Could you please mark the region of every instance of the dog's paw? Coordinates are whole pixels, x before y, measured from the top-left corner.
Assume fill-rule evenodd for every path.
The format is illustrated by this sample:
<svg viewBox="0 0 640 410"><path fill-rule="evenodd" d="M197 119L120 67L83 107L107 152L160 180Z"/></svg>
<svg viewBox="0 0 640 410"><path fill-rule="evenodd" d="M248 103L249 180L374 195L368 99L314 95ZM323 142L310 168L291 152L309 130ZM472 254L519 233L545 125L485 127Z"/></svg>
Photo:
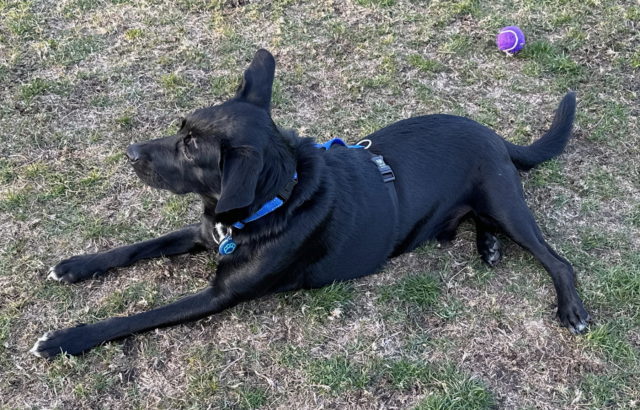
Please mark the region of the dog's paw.
<svg viewBox="0 0 640 410"><path fill-rule="evenodd" d="M104 268L100 266L100 258L96 255L79 255L62 261L50 268L47 277L47 279L69 283L73 283L81 280L100 275L105 272Z"/></svg>
<svg viewBox="0 0 640 410"><path fill-rule="evenodd" d="M496 266L502 258L502 247L501 243L495 236L491 235L486 238L478 247L479 252L483 261L487 264L492 267Z"/></svg>
<svg viewBox="0 0 640 410"><path fill-rule="evenodd" d="M32 348L29 352L39 357L51 359L59 354L77 355L87 350L95 345L89 341L84 331L85 325L80 325L76 327L46 333L38 339Z"/></svg>
<svg viewBox="0 0 640 410"><path fill-rule="evenodd" d="M62 277L57 274L55 270L55 266L53 267L51 267L48 272L47 279L51 280L60 281L62 280Z"/></svg>
<svg viewBox="0 0 640 410"><path fill-rule="evenodd" d="M574 334L579 334L583 333L588 329L588 325L591 320L590 316L580 301L573 303L568 303L558 308L557 316L561 323L569 329Z"/></svg>

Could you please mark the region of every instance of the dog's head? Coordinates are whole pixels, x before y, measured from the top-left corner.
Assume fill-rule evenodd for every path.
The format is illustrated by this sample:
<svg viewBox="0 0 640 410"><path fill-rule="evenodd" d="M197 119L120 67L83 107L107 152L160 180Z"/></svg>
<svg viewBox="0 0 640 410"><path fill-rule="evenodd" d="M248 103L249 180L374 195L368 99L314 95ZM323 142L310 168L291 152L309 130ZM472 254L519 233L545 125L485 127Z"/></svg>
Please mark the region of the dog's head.
<svg viewBox="0 0 640 410"><path fill-rule="evenodd" d="M259 50L254 57L235 96L222 104L197 110L186 117L176 135L131 145L127 150L127 156L138 176L148 185L181 194L194 192L214 203L216 220L225 223L232 223L253 213L269 195L275 196L285 178L291 178L295 168L292 149L282 136L270 117L270 107L275 68L275 60L267 50Z"/></svg>

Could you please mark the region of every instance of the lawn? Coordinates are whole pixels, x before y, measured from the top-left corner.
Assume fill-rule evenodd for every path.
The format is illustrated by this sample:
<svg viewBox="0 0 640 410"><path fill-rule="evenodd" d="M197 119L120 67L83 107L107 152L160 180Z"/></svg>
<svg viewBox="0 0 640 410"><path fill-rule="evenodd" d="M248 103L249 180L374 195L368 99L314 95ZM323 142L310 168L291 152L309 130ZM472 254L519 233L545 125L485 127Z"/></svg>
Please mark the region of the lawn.
<svg viewBox="0 0 640 410"><path fill-rule="evenodd" d="M522 408L637 408L640 404L640 245L640 5L635 1L591 0L516 0L512 2L391 0L213 0L98 0L28 1L0 0L0 408L417 408L421 409ZM48 268L60 259L157 236L199 219L200 206L197 197L174 195L142 186L122 155L127 144L170 134L178 128L180 115L230 98L256 49L268 48L278 60L272 114L276 123L322 141L338 136L352 143L382 126L409 116L443 112L464 115L491 127L513 143L529 144L544 133L562 96L569 88L577 91L578 107L574 136L563 155L522 176L527 199L549 243L575 265L581 294L594 319L588 334L574 337L555 320L555 295L549 276L530 255L504 237L506 258L495 268L484 267L475 249L474 227L464 223L455 242L442 248L432 243L390 261L378 275L313 291L280 294L244 304L204 320L108 343L80 357L60 357L50 362L27 353L42 332L100 319L143 311L203 288L216 266L214 253L146 261L73 286L45 280ZM517 57L508 57L496 49L494 39L500 27L514 24L525 30L528 44Z"/></svg>

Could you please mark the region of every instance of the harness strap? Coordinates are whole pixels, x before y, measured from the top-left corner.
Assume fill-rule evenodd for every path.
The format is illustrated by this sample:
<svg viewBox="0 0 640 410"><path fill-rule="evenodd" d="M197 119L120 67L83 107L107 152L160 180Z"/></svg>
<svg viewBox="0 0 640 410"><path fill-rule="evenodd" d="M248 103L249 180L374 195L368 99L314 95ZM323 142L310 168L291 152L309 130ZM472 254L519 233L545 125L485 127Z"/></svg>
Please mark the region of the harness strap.
<svg viewBox="0 0 640 410"><path fill-rule="evenodd" d="M383 156L372 154L371 161L377 166L392 202L394 219L395 221L392 240L393 240L394 244L398 234L399 222L399 202L397 193L394 182L396 178L392 169L384 160Z"/></svg>
<svg viewBox="0 0 640 410"><path fill-rule="evenodd" d="M395 221L392 241L393 239L394 244L398 234L399 224L399 202L394 182L396 178L392 169L384 160L383 156L374 154L370 152L372 156L370 159L377 167L381 175L392 202L394 219ZM315 144L317 148L328 150L334 145L338 145L354 149L363 149L368 150L372 145L372 141L366 138L355 145L349 145L339 138L335 138L322 144ZM368 145L360 145L365 142Z"/></svg>

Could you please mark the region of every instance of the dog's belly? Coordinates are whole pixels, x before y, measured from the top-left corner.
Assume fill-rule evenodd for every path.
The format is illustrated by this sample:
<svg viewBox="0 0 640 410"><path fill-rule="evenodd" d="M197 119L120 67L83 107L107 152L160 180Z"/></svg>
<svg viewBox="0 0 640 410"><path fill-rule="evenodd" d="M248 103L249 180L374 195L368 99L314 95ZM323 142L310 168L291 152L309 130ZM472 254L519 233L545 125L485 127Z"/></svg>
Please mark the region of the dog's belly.
<svg viewBox="0 0 640 410"><path fill-rule="evenodd" d="M384 224L379 226L376 230L369 229L361 235L351 235L345 239L341 245L332 251L330 256L318 262L315 266L311 267L305 281L305 288L312 288L324 286L333 282L352 279L372 274L379 270L389 257L393 249L393 244L387 234L394 227Z"/></svg>

